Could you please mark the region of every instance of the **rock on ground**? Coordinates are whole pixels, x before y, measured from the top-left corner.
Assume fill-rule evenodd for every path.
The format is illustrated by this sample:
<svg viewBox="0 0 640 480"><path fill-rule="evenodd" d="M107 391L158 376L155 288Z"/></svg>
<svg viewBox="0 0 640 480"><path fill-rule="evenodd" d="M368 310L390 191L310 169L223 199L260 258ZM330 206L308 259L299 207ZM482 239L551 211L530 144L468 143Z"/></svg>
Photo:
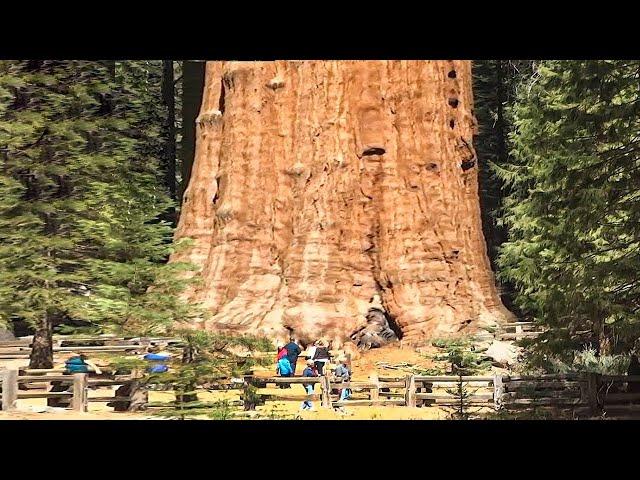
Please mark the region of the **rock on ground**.
<svg viewBox="0 0 640 480"><path fill-rule="evenodd" d="M506 368L507 367L516 364L518 356L522 350L522 348L517 346L510 342L507 342L494 340L483 354L492 359L494 366Z"/></svg>

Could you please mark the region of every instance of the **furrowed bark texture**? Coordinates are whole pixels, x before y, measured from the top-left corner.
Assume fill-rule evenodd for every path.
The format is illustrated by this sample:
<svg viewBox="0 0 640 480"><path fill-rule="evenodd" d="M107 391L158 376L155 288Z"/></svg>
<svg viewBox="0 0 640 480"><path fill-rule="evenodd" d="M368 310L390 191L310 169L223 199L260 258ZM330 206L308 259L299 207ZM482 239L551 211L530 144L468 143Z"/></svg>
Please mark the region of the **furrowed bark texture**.
<svg viewBox="0 0 640 480"><path fill-rule="evenodd" d="M261 332L278 339L292 332L303 341L323 337L339 344L367 323L365 315L371 306L383 308L408 342L420 343L429 338L469 331L507 319L510 315L500 302L487 256L481 225L477 178L477 160L472 144L475 127L469 61L279 61L271 62L208 62L202 108L197 121L196 155L189 185L185 193L176 238L191 237L193 246L172 258L201 265L201 283L186 293L191 300L202 303L213 313L205 328L255 333Z"/></svg>

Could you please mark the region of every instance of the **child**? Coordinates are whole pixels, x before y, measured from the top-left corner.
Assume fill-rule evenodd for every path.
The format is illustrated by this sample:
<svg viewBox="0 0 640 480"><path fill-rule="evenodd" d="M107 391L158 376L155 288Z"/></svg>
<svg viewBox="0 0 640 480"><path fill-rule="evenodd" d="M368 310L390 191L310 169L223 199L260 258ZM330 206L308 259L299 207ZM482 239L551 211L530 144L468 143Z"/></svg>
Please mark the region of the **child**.
<svg viewBox="0 0 640 480"><path fill-rule="evenodd" d="M303 377L317 377L318 373L315 368L313 360L309 359L306 363L307 366L303 372ZM311 399L307 399L302 402L301 410L313 410L313 405ZM314 384L302 384L305 390L308 395L312 395L314 390Z"/></svg>
<svg viewBox="0 0 640 480"><path fill-rule="evenodd" d="M276 372L278 374L282 377L292 377L293 373L290 362L286 356L284 356L278 360ZM290 388L290 385L285 384L281 384L279 388Z"/></svg>
<svg viewBox="0 0 640 480"><path fill-rule="evenodd" d="M277 361L280 360L283 356L287 356L287 351L282 343L278 343L277 348Z"/></svg>

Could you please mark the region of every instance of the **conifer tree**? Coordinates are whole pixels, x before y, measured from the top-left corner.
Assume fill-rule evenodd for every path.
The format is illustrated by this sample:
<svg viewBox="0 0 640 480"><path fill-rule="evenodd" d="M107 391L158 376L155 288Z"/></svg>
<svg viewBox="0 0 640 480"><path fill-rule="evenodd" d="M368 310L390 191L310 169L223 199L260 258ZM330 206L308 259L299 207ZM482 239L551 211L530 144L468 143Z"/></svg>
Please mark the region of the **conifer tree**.
<svg viewBox="0 0 640 480"><path fill-rule="evenodd" d="M500 178L496 175L495 170L510 163L510 146L509 135L513 128L513 123L509 107L513 102L518 85L531 74L534 61L526 60L478 60L473 62L473 82L475 113L478 124L478 133L474 139L479 161L479 182L481 210L484 236L486 240L488 254L493 270L497 269L496 261L500 245L507 240L507 229L500 223L499 218L504 185ZM512 309L513 286L507 280L501 284L502 298L505 305Z"/></svg>
<svg viewBox="0 0 640 480"><path fill-rule="evenodd" d="M183 339L182 357L174 359L169 372L149 375L146 381L151 384L172 384L177 399L174 404L159 411L159 415L184 418L188 416L208 415L218 419L222 413L227 418L233 415L228 402L220 401L211 403L199 401L197 390L199 388L218 385L227 382L233 377L240 378L250 372L253 367L271 365L273 360L270 356L260 355L272 351L275 347L268 339L249 335L229 335L189 329L177 329L171 333ZM244 381L241 395L245 410L254 410L260 399L256 387Z"/></svg>
<svg viewBox="0 0 640 480"><path fill-rule="evenodd" d="M152 107L138 88L142 84L111 61L0 61L0 145L2 149L2 169L0 173L0 320L6 323L19 318L27 320L35 330L30 366L34 368L52 367L52 333L54 325L74 319L89 320L100 330L111 324L121 330L156 329L188 314L188 308L175 296L184 285L172 272L185 266L162 265L170 253L171 227L156 218L172 205L162 184L154 146L161 124L149 113Z"/></svg>
<svg viewBox="0 0 640 480"><path fill-rule="evenodd" d="M541 63L527 85L520 89L514 110L513 161L498 172L511 192L505 200L504 221L509 228L509 241L503 245L499 261L502 277L515 283L518 292L517 301L520 307L537 321L549 327L549 331L537 338L534 350L544 362L556 357L571 362L573 353L591 345L599 356L631 350L639 334L640 284L637 273L640 267L640 139L638 135L640 119L640 62L627 60L590 60L586 61L546 61Z"/></svg>

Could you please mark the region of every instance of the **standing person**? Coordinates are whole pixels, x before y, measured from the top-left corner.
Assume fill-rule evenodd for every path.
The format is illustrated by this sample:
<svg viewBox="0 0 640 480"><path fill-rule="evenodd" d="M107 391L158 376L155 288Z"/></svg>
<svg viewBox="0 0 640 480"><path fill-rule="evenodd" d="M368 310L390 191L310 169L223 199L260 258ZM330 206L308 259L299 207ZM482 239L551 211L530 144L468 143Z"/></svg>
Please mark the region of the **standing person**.
<svg viewBox="0 0 640 480"><path fill-rule="evenodd" d="M161 351L159 347L149 347L146 354L142 358L151 364L147 370L150 373L163 373L167 372L169 368L165 363L170 360L171 356L168 352Z"/></svg>
<svg viewBox="0 0 640 480"><path fill-rule="evenodd" d="M321 376L324 375L324 368L329 360L329 351L326 343L322 340L318 340L316 343L316 348L313 357L314 363L319 375Z"/></svg>
<svg viewBox="0 0 640 480"><path fill-rule="evenodd" d="M282 377L291 377L293 373L291 368L291 364L285 354L278 360L277 367L277 373ZM279 388L290 388L290 385L285 384L281 384Z"/></svg>
<svg viewBox="0 0 640 480"><path fill-rule="evenodd" d="M65 361L65 369L67 373L87 373L92 371L99 375L103 373L98 366L93 362L89 360L85 354L82 353L78 355L73 355Z"/></svg>
<svg viewBox="0 0 640 480"><path fill-rule="evenodd" d="M295 376L297 360L302 351L300 347L292 337L290 340L284 347L287 352L287 357L290 363L293 372L293 376Z"/></svg>
<svg viewBox="0 0 640 480"><path fill-rule="evenodd" d="M282 358L286 358L287 352L288 351L284 348L284 344L282 342L278 342L277 347L276 369L276 374L279 374L280 369L279 368L279 363L278 363ZM281 384L280 383L279 388L283 389L284 388L290 388L290 385Z"/></svg>
<svg viewBox="0 0 640 480"><path fill-rule="evenodd" d="M96 364L89 360L85 354L81 353L79 354L71 353L65 361L65 374L86 373L94 372L99 375L103 373L101 370ZM61 392L67 392L71 391L73 387L66 382L56 381L52 381L50 392L54 393ZM52 407L67 407L71 404L68 398L61 398L53 397L51 398L47 398L47 406Z"/></svg>
<svg viewBox="0 0 640 480"><path fill-rule="evenodd" d="M346 357L342 356L338 360L339 364L334 371L334 378L336 382L341 382L345 383L350 381L351 373L348 367ZM340 401L348 399L351 395L351 388L342 388L340 391Z"/></svg>
<svg viewBox="0 0 640 480"><path fill-rule="evenodd" d="M314 361L310 359L306 361L306 367L303 372L303 377L317 377L318 373L315 367ZM301 410L313 410L313 406L312 402L310 398L303 400ZM313 395L314 389L314 384L302 384L308 396Z"/></svg>

